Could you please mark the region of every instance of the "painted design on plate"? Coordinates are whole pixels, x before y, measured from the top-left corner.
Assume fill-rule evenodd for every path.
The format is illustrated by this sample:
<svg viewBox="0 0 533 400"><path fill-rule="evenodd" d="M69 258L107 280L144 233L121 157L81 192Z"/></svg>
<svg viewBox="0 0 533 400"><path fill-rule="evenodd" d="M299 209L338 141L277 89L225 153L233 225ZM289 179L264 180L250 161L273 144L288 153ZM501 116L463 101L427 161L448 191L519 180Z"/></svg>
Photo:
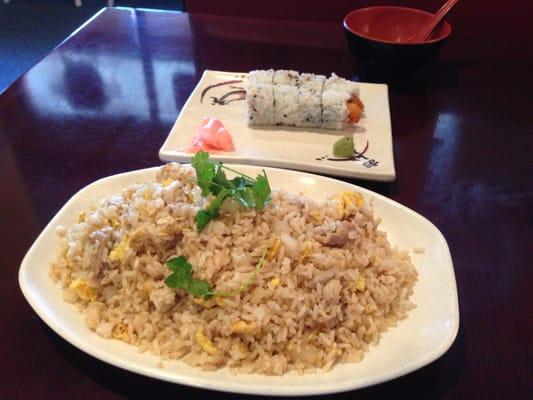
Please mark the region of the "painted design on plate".
<svg viewBox="0 0 533 400"><path fill-rule="evenodd" d="M214 96L210 97L212 101L212 105L218 104L221 105L225 105L238 100L244 100L246 92L243 87L233 86L228 87L233 90L228 91L218 98ZM233 80L229 80L209 85L202 90L200 98L200 103L203 103L204 98L208 91L214 88L227 85L233 85L244 81L241 79L237 79ZM234 95L239 95L236 97L229 97Z"/></svg>
<svg viewBox="0 0 533 400"><path fill-rule="evenodd" d="M230 86L231 89L235 89L228 92L219 97L211 96L212 105L226 105L232 102L236 101L245 100L246 92L243 88L235 86Z"/></svg>

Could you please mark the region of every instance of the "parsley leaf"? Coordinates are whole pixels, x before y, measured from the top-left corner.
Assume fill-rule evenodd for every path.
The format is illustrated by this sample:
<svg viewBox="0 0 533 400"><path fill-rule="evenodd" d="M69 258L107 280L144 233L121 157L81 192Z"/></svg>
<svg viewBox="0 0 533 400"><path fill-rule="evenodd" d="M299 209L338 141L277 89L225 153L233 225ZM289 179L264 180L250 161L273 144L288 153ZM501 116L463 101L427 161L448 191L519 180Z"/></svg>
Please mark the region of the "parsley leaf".
<svg viewBox="0 0 533 400"><path fill-rule="evenodd" d="M187 258L184 256L180 256L168 260L167 262L167 266L173 271L175 271L179 269L183 269L187 271L189 274L192 270L192 265L187 262Z"/></svg>
<svg viewBox="0 0 533 400"><path fill-rule="evenodd" d="M219 163L215 165L215 175L209 188L212 194L217 195L223 188L227 188L231 186L231 185L226 176L224 172L222 167L222 163Z"/></svg>
<svg viewBox="0 0 533 400"><path fill-rule="evenodd" d="M203 196L214 195L215 199L204 209L199 211L195 217L195 221L198 231L202 231L212 219L218 218L219 213L219 209L226 198L232 197L245 208L256 208L261 211L270 199L271 189L265 172L254 179L220 163L215 163L209 160L209 153L200 151L192 158L191 164L196 171L197 179L197 184L201 188ZM229 180L223 170L228 170L239 175Z"/></svg>
<svg viewBox="0 0 533 400"><path fill-rule="evenodd" d="M184 256L180 256L167 260L166 265L173 273L171 274L165 279L165 283L168 287L176 289L184 289L190 293L195 297L203 297L208 298L212 296L212 291L209 283L205 280L192 279L192 265L187 262L187 258Z"/></svg>
<svg viewBox="0 0 533 400"><path fill-rule="evenodd" d="M196 172L197 178L197 182L198 186L202 189L202 195L207 196L211 191L211 185L214 178L216 174L215 168L215 164L209 161L209 153L203 151L199 151L191 160L191 164Z"/></svg>
<svg viewBox="0 0 533 400"><path fill-rule="evenodd" d="M267 202L269 201L269 197L271 192L271 189L265 172L263 169L263 175L258 175L253 186L251 188L254 195L255 202L255 206L258 210L262 210Z"/></svg>
<svg viewBox="0 0 533 400"><path fill-rule="evenodd" d="M202 231L205 227L211 220L216 218L219 214L219 209L223 202L227 197L231 195L231 190L227 189L222 189L218 194L216 198L209 204L207 208L198 212L195 217L195 221L198 231Z"/></svg>
<svg viewBox="0 0 533 400"><path fill-rule="evenodd" d="M195 217L195 221L198 231L202 231L205 227L212 219L216 218L216 215L213 214L212 211L205 210L200 210L196 215Z"/></svg>
<svg viewBox="0 0 533 400"><path fill-rule="evenodd" d="M254 183L252 179L247 178L243 176L237 176L231 180L231 182L237 190L238 189L243 189L247 187L251 187Z"/></svg>
<svg viewBox="0 0 533 400"><path fill-rule="evenodd" d="M238 295L249 288L255 281L259 272L265 264L268 247L263 251L260 259L256 265L252 274L239 288L227 291L213 291L209 281L192 278L192 265L187 262L187 258L184 256L177 257L167 260L166 265L173 273L165 279L165 283L168 287L176 289L184 289L194 297L202 297L208 299L214 296L219 297L230 297Z"/></svg>
<svg viewBox="0 0 533 400"><path fill-rule="evenodd" d="M203 297L208 298L212 297L213 293L210 284L205 280L192 279L192 280L189 285L188 290L194 297Z"/></svg>
<svg viewBox="0 0 533 400"><path fill-rule="evenodd" d="M255 206L255 202L253 197L253 193L249 187L245 187L241 189L236 189L234 193L234 197L243 207L248 208L254 208Z"/></svg>
<svg viewBox="0 0 533 400"><path fill-rule="evenodd" d="M189 283L192 269L192 265L188 263L186 257L180 256L181 257L174 258L167 261L167 266L173 273L166 278L165 282L167 286L175 288L181 288L186 289Z"/></svg>

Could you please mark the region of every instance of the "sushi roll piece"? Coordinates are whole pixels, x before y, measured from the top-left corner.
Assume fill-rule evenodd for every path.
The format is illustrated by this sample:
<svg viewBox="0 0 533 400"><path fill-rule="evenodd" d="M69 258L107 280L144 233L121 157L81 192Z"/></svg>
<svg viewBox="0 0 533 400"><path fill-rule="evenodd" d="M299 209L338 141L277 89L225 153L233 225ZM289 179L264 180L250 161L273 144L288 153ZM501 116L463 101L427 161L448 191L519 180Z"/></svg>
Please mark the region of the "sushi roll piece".
<svg viewBox="0 0 533 400"><path fill-rule="evenodd" d="M248 84L246 92L247 116L248 125L275 125L274 114L274 101L273 84L259 83L257 84Z"/></svg>
<svg viewBox="0 0 533 400"><path fill-rule="evenodd" d="M300 119L299 114L299 104L298 106L299 91L298 87L284 84L273 85L274 101L274 124L277 125L296 126L299 122Z"/></svg>
<svg viewBox="0 0 533 400"><path fill-rule="evenodd" d="M359 96L359 89L358 84L352 81L342 78L338 76L333 72L330 77L325 81L324 86L324 91L328 90L332 90L340 92L342 91L347 92L356 96Z"/></svg>
<svg viewBox="0 0 533 400"><path fill-rule="evenodd" d="M273 68L268 70L258 70L250 71L248 74L248 85L265 84L273 84L274 72Z"/></svg>
<svg viewBox="0 0 533 400"><path fill-rule="evenodd" d="M324 75L320 75L305 73L300 74L300 89L302 89L319 96L321 95L326 78Z"/></svg>
<svg viewBox="0 0 533 400"><path fill-rule="evenodd" d="M345 123L355 123L359 121L363 110L363 105L359 98L359 89L357 84L332 74L332 76L325 81L322 94L322 107L323 127L327 129L342 129Z"/></svg>
<svg viewBox="0 0 533 400"><path fill-rule="evenodd" d="M298 101L299 93L298 86L300 78L300 74L296 71L290 70L275 70L273 81L274 103L274 121L275 125L295 126L299 123L299 112Z"/></svg>
<svg viewBox="0 0 533 400"><path fill-rule="evenodd" d="M300 75L297 71L291 70L275 70L273 82L276 85L280 84L298 87L300 79Z"/></svg>
<svg viewBox="0 0 533 400"><path fill-rule="evenodd" d="M326 77L322 75L319 75L303 73L300 77L299 96L299 120L296 126L305 127L321 127L323 123L322 114L322 99L321 95Z"/></svg>
<svg viewBox="0 0 533 400"><path fill-rule="evenodd" d="M347 109L346 107L347 97L344 93L331 90L327 90L322 93L322 104L323 108L322 117L323 118L322 127L328 129L333 129L337 130L343 128L347 117Z"/></svg>

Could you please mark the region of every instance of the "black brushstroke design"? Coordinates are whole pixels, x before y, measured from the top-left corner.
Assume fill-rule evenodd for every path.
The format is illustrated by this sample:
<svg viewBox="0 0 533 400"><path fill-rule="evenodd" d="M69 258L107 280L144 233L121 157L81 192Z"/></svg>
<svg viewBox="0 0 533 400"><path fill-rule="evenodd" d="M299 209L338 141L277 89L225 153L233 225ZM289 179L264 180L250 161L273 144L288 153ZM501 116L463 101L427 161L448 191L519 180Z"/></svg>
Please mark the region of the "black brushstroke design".
<svg viewBox="0 0 533 400"><path fill-rule="evenodd" d="M213 88L226 85L230 85L243 82L243 80L227 80L229 81L225 81L207 86L202 92L201 94L200 103L202 103L205 96L208 91Z"/></svg>
<svg viewBox="0 0 533 400"><path fill-rule="evenodd" d="M212 96L210 97L212 101L212 105L225 105L235 101L243 100L245 98L246 92L247 91L240 89L242 90L234 90L226 93L222 96L217 98L217 97ZM239 95L234 98L230 97L235 95Z"/></svg>

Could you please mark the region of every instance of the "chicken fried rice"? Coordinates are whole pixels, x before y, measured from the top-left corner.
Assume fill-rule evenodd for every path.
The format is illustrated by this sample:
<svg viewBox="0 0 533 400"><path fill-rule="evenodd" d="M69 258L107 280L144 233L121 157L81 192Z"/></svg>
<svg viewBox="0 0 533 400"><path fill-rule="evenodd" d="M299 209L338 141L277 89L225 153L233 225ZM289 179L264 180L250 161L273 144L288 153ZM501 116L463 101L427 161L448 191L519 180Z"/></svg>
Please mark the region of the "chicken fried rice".
<svg viewBox="0 0 533 400"><path fill-rule="evenodd" d="M164 359L177 359L206 370L228 367L232 372L280 375L292 370L302 373L320 369L326 371L337 363L359 362L372 345L377 344L380 334L404 318L414 306L409 299L418 276L407 252L391 247L370 206L358 192L344 192L319 203L302 195L273 190L270 201L263 210L223 207L220 216L199 233L193 218L208 202L196 184L194 168L173 163L161 167L154 182L133 185L103 200L98 206L79 215L78 223L70 227L60 227L61 249L50 270L51 278L62 286L64 300L77 306L84 316L88 328L105 338L121 340L157 355ZM203 297L194 297L186 291L173 289L164 283L171 272L165 264L168 259L183 255L192 266L192 277L209 281L214 290L235 295ZM242 291L243 282L252 282Z"/></svg>

